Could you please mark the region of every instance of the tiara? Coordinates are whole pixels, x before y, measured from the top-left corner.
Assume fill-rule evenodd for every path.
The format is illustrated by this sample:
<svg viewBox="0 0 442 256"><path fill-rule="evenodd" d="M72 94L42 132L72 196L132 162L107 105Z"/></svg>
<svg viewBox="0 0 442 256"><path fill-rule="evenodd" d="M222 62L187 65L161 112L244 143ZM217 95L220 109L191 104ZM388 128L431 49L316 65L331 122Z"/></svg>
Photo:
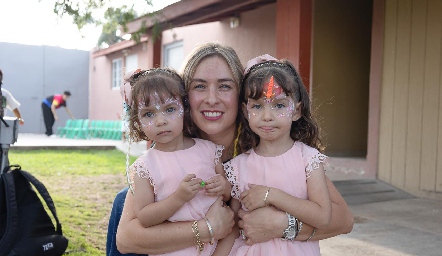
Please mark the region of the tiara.
<svg viewBox="0 0 442 256"><path fill-rule="evenodd" d="M249 68L245 73L243 79L244 82L249 75L249 74L263 67L277 67L282 68L288 70L297 78L297 74L296 73L291 67L283 63L275 61L269 60L271 61L268 61L256 64Z"/></svg>

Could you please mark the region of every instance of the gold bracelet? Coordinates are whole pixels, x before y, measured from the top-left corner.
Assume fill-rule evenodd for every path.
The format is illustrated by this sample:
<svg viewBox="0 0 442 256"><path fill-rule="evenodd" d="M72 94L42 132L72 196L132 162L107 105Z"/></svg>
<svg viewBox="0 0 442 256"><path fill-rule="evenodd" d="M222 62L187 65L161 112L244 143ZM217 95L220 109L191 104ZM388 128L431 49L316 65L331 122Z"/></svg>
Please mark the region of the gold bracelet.
<svg viewBox="0 0 442 256"><path fill-rule="evenodd" d="M270 189L269 187L265 194L264 201L265 206L267 206L267 202L266 201L268 197Z"/></svg>
<svg viewBox="0 0 442 256"><path fill-rule="evenodd" d="M208 227L211 239L211 241L209 242L212 246L213 245L215 240L214 241L213 231L212 227L209 221L205 216L204 219L205 220Z"/></svg>
<svg viewBox="0 0 442 256"><path fill-rule="evenodd" d="M197 252L201 253L204 249L204 243L201 242L200 238L200 234L198 228L198 221L194 221L192 224L192 231L194 234L196 238L196 239L195 243Z"/></svg>
<svg viewBox="0 0 442 256"><path fill-rule="evenodd" d="M308 242L315 234L316 232L316 228L314 228L312 233L309 238L308 237L305 241L304 239L304 242Z"/></svg>

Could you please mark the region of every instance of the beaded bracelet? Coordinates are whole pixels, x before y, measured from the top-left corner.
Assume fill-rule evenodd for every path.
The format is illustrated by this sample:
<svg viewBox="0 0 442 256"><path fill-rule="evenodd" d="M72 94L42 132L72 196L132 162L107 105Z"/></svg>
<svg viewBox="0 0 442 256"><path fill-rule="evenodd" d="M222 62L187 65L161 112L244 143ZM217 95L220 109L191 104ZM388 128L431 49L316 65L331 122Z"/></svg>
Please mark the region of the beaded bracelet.
<svg viewBox="0 0 442 256"><path fill-rule="evenodd" d="M200 238L200 234L198 228L198 221L194 221L192 224L192 231L194 234L196 238L196 239L195 243L197 252L201 253L204 249L204 243L201 242Z"/></svg>

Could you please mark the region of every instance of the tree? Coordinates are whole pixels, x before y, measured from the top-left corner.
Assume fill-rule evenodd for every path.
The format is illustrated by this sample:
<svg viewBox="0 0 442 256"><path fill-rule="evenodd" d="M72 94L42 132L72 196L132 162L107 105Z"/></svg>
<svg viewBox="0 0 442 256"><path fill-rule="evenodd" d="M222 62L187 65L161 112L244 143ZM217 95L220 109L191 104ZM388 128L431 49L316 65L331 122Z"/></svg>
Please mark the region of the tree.
<svg viewBox="0 0 442 256"><path fill-rule="evenodd" d="M131 6L123 5L116 7L114 2L118 2L119 1L105 0L55 0L53 12L60 17L62 17L66 15L71 17L79 30L81 30L86 25L91 24L102 27L102 32L97 43L97 46L101 47L106 44L111 45L125 40L119 35L127 30L126 24L140 16L135 10L133 3ZM144 31L142 27L136 32L131 34L131 38L138 41ZM143 0L147 6L152 6L152 0Z"/></svg>

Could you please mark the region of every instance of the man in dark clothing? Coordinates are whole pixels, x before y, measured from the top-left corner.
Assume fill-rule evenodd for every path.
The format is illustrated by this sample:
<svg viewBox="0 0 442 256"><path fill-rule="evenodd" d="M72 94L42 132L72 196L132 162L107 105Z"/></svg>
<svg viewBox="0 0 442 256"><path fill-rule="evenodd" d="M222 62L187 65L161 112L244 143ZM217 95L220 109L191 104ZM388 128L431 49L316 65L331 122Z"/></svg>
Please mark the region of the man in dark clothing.
<svg viewBox="0 0 442 256"><path fill-rule="evenodd" d="M70 116L73 119L75 119L71 112L70 111L67 106L66 101L71 95L72 94L68 91L64 91L64 92L65 93L61 94L52 95L44 99L41 105L42 107L43 114L46 130L45 134L48 136L55 136L52 129L54 124L57 119L58 121L58 117L56 114L56 109L61 108L59 107L64 107L66 111Z"/></svg>

